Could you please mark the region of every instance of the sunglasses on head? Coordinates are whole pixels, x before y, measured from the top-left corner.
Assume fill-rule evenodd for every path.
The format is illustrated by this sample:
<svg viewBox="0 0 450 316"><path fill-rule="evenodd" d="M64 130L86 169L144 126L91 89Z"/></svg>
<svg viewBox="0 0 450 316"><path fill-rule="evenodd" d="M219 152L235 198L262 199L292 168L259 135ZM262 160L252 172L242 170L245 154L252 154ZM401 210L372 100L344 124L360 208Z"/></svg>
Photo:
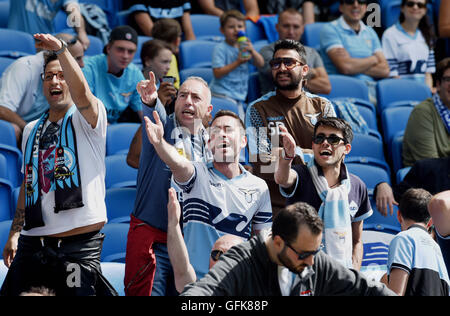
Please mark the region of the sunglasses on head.
<svg viewBox="0 0 450 316"><path fill-rule="evenodd" d="M423 3L411 1L407 1L405 4L406 6L411 8L415 6L416 4L419 9L423 9L427 7L426 3Z"/></svg>
<svg viewBox="0 0 450 316"><path fill-rule="evenodd" d="M348 5L352 5L355 3L353 2L358 2L358 4L362 5L367 4L367 0L357 0L359 1L353 0L344 0L343 3Z"/></svg>
<svg viewBox="0 0 450 316"><path fill-rule="evenodd" d="M332 134L329 136L327 136L321 133L322 134L315 135L313 138L313 142L318 145L321 144L326 140L331 145L335 146L338 145L342 140L345 144L346 142L347 141L343 138L336 135Z"/></svg>
<svg viewBox="0 0 450 316"><path fill-rule="evenodd" d="M286 245L293 251L297 254L298 258L298 260L304 260L309 257L311 256L315 256L318 252L322 250L323 246L324 245L320 245L318 249L314 251L303 252L299 252L294 249L290 244L286 242Z"/></svg>
<svg viewBox="0 0 450 316"><path fill-rule="evenodd" d="M272 69L279 69L281 66L281 64L285 64L284 65L287 69L291 69L299 65L303 66L305 64L293 58L273 58L269 63Z"/></svg>
<svg viewBox="0 0 450 316"><path fill-rule="evenodd" d="M214 261L218 261L220 257L224 252L221 250L212 250L210 254L211 259Z"/></svg>

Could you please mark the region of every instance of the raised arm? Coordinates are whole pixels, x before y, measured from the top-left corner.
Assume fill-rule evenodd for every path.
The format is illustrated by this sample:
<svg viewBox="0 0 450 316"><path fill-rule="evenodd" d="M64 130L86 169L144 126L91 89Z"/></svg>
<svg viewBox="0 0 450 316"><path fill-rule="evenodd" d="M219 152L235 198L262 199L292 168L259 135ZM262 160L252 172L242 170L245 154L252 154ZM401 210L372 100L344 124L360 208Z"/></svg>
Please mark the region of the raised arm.
<svg viewBox="0 0 450 316"><path fill-rule="evenodd" d="M450 236L450 189L439 193L435 195L429 203L428 208L429 212L432 217L433 223L435 225L436 229L441 236L444 237Z"/></svg>
<svg viewBox="0 0 450 316"><path fill-rule="evenodd" d="M62 52L57 55L64 74L64 78L67 83L72 98L79 111L90 125L94 128L97 126L98 114L98 109L97 98L92 93L80 67L68 50L66 46ZM36 40L38 40L35 47L51 51L58 51L64 47L62 41L49 34L35 34L34 36Z"/></svg>

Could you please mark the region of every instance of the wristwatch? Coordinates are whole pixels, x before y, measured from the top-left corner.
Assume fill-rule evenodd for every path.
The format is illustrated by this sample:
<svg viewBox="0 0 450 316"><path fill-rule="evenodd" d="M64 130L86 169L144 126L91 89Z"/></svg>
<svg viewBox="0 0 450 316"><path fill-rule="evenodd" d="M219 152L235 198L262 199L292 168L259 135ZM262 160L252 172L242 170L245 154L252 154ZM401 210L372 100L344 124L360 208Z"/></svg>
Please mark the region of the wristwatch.
<svg viewBox="0 0 450 316"><path fill-rule="evenodd" d="M60 39L59 39L62 45L61 49L60 49L56 51L53 52L57 55L58 55L62 53L67 47L68 46L66 42L64 40Z"/></svg>

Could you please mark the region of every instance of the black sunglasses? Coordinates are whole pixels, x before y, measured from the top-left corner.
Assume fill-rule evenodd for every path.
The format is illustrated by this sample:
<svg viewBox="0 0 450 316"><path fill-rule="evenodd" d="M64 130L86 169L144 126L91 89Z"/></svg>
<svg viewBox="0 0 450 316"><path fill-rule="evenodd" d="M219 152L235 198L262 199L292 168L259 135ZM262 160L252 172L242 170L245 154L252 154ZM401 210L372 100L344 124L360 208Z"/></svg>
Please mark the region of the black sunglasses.
<svg viewBox="0 0 450 316"><path fill-rule="evenodd" d="M353 2L357 2L361 5L367 4L367 0L357 0L359 1L353 0L345 0L342 2L348 5L352 5L355 3Z"/></svg>
<svg viewBox="0 0 450 316"><path fill-rule="evenodd" d="M321 144L326 140L331 145L335 146L337 145L342 141L345 143L347 143L345 139L336 135L332 134L329 136L325 136L323 133L316 135L313 138L313 142L318 145Z"/></svg>
<svg viewBox="0 0 450 316"><path fill-rule="evenodd" d="M407 1L405 4L406 6L411 8L415 6L413 5L417 5L419 9L423 9L427 7L426 3L415 2L413 1Z"/></svg>
<svg viewBox="0 0 450 316"><path fill-rule="evenodd" d="M304 260L309 257L311 256L315 256L317 253L323 249L323 245L321 244L317 250L313 251L303 252L299 252L294 249L290 244L286 242L286 245L293 251L297 254L298 258L298 260Z"/></svg>
<svg viewBox="0 0 450 316"><path fill-rule="evenodd" d="M293 58L275 58L271 60L270 59L269 65L270 65L272 69L279 69L281 66L281 64L285 64L284 65L288 70L292 69L298 65L304 66L303 65L305 64Z"/></svg>
<svg viewBox="0 0 450 316"><path fill-rule="evenodd" d="M220 257L224 252L221 250L212 250L210 254L211 259L214 261L218 261Z"/></svg>

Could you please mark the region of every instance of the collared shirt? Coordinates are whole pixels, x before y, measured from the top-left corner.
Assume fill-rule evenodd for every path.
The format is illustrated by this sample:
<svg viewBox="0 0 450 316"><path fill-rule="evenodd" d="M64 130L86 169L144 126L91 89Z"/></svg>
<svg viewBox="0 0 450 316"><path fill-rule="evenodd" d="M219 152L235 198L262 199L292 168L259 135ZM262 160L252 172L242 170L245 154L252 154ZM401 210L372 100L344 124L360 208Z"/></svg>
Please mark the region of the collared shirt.
<svg viewBox="0 0 450 316"><path fill-rule="evenodd" d="M328 74L339 74L339 72L329 57L328 52L334 48L345 48L346 50L352 58L366 58L371 56L375 53L382 50L379 38L375 31L371 27L367 26L360 20L360 31L357 33L347 24L342 15L340 18L324 25L320 34L320 52ZM373 81L372 77L362 74L357 74L355 77L366 80Z"/></svg>

